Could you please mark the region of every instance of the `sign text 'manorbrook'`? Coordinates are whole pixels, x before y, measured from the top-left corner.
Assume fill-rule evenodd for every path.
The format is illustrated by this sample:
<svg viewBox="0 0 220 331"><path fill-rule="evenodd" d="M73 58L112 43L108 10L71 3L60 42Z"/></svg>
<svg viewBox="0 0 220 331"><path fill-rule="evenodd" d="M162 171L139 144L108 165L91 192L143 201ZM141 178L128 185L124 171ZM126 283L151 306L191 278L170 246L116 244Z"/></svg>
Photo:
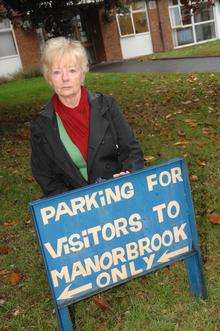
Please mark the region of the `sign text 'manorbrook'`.
<svg viewBox="0 0 220 331"><path fill-rule="evenodd" d="M95 256L84 259L84 261L77 261L73 263L71 270L69 270L68 266L63 266L60 271L58 270L51 270L51 275L54 287L58 287L59 285L58 279L64 279L67 284L72 282L78 277L85 277L98 272L107 270L117 265L127 263L138 258L143 256L143 260L146 265L146 270L150 269L152 265L154 258L154 253L160 250L162 246L168 247L178 242L186 240L187 236L185 232L186 223L184 223L179 226L175 226L170 230L166 230L162 233L156 233L150 238L146 236L136 241L138 242L131 242L126 244L125 247L118 247L114 248L110 251L105 252L100 255L95 255Z"/></svg>

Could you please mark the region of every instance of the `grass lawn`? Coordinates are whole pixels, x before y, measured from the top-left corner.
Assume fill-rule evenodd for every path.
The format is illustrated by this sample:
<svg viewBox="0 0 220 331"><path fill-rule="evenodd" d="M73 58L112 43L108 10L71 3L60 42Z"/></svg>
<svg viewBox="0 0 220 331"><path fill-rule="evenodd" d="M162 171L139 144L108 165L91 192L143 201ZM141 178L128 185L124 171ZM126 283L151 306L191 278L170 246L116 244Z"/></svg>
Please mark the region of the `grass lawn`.
<svg viewBox="0 0 220 331"><path fill-rule="evenodd" d="M220 250L218 239L220 227L210 222L208 216L214 212L220 214L219 194L220 180L219 172L220 134L219 126L220 120L220 74L97 74L93 73L88 76L87 85L90 89L110 93L116 97L142 145L146 160L146 166L160 163L174 157L185 156L189 169L197 222L204 262L205 275L207 280L208 297L206 301L193 298L190 293L184 264L180 262L144 277L136 279L97 296L99 300L103 301L108 305L106 311L102 310L93 297L76 304L76 329L82 331L137 331L141 330L216 331L220 330L220 306L219 256ZM0 139L1 166L0 173L0 296L0 330L55 330L57 324L50 292L48 287L33 225L28 209L28 202L39 198L41 193L30 172L29 122L48 99L51 92L41 77L28 80L14 81L0 86L0 120L1 124Z"/></svg>
<svg viewBox="0 0 220 331"><path fill-rule="evenodd" d="M146 56L139 58L142 60L157 59L181 57L185 57L214 56L220 56L220 40L215 40L217 41L212 41L192 46L189 46L164 52L155 53L151 55Z"/></svg>

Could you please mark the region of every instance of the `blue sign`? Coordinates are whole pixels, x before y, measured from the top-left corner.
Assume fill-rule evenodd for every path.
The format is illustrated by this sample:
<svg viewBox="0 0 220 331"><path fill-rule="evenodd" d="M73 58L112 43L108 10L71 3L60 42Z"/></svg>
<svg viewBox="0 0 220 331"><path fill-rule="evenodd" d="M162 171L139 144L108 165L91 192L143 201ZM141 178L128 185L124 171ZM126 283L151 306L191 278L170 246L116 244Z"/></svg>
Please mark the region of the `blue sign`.
<svg viewBox="0 0 220 331"><path fill-rule="evenodd" d="M68 305L127 281L137 276L141 276L170 264L178 260L184 259L186 263L191 289L196 296L206 296L201 264L201 260L187 171L184 160L180 158L158 166L151 167L138 172L62 194L55 197L39 200L31 203L31 207L50 285L58 312ZM68 330L68 327L63 326L63 330Z"/></svg>

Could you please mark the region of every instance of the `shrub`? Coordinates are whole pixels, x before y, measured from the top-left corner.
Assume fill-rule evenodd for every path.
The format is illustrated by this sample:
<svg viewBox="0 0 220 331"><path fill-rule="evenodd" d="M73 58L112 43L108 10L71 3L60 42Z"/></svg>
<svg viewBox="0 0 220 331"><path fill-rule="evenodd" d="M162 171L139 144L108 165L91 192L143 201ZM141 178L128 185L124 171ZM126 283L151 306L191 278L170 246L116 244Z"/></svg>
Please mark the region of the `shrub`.
<svg viewBox="0 0 220 331"><path fill-rule="evenodd" d="M27 79L41 76L42 74L41 69L38 67L32 67L26 70L23 70L19 71L11 77L13 78L11 79Z"/></svg>
<svg viewBox="0 0 220 331"><path fill-rule="evenodd" d="M7 83L13 79L9 76L3 76L1 77L0 78L0 85L3 84Z"/></svg>

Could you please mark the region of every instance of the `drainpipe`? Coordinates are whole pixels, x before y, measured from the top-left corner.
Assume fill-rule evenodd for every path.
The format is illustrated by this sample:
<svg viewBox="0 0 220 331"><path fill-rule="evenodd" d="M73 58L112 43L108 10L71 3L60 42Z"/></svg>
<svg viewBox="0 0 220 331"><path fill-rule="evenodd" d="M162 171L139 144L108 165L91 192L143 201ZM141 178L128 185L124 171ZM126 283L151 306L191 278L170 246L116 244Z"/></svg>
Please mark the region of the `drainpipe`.
<svg viewBox="0 0 220 331"><path fill-rule="evenodd" d="M158 17L159 27L159 31L162 44L162 48L164 52L165 50L165 46L163 34L162 30L161 15L160 16L159 1L161 0L156 0L157 15Z"/></svg>

